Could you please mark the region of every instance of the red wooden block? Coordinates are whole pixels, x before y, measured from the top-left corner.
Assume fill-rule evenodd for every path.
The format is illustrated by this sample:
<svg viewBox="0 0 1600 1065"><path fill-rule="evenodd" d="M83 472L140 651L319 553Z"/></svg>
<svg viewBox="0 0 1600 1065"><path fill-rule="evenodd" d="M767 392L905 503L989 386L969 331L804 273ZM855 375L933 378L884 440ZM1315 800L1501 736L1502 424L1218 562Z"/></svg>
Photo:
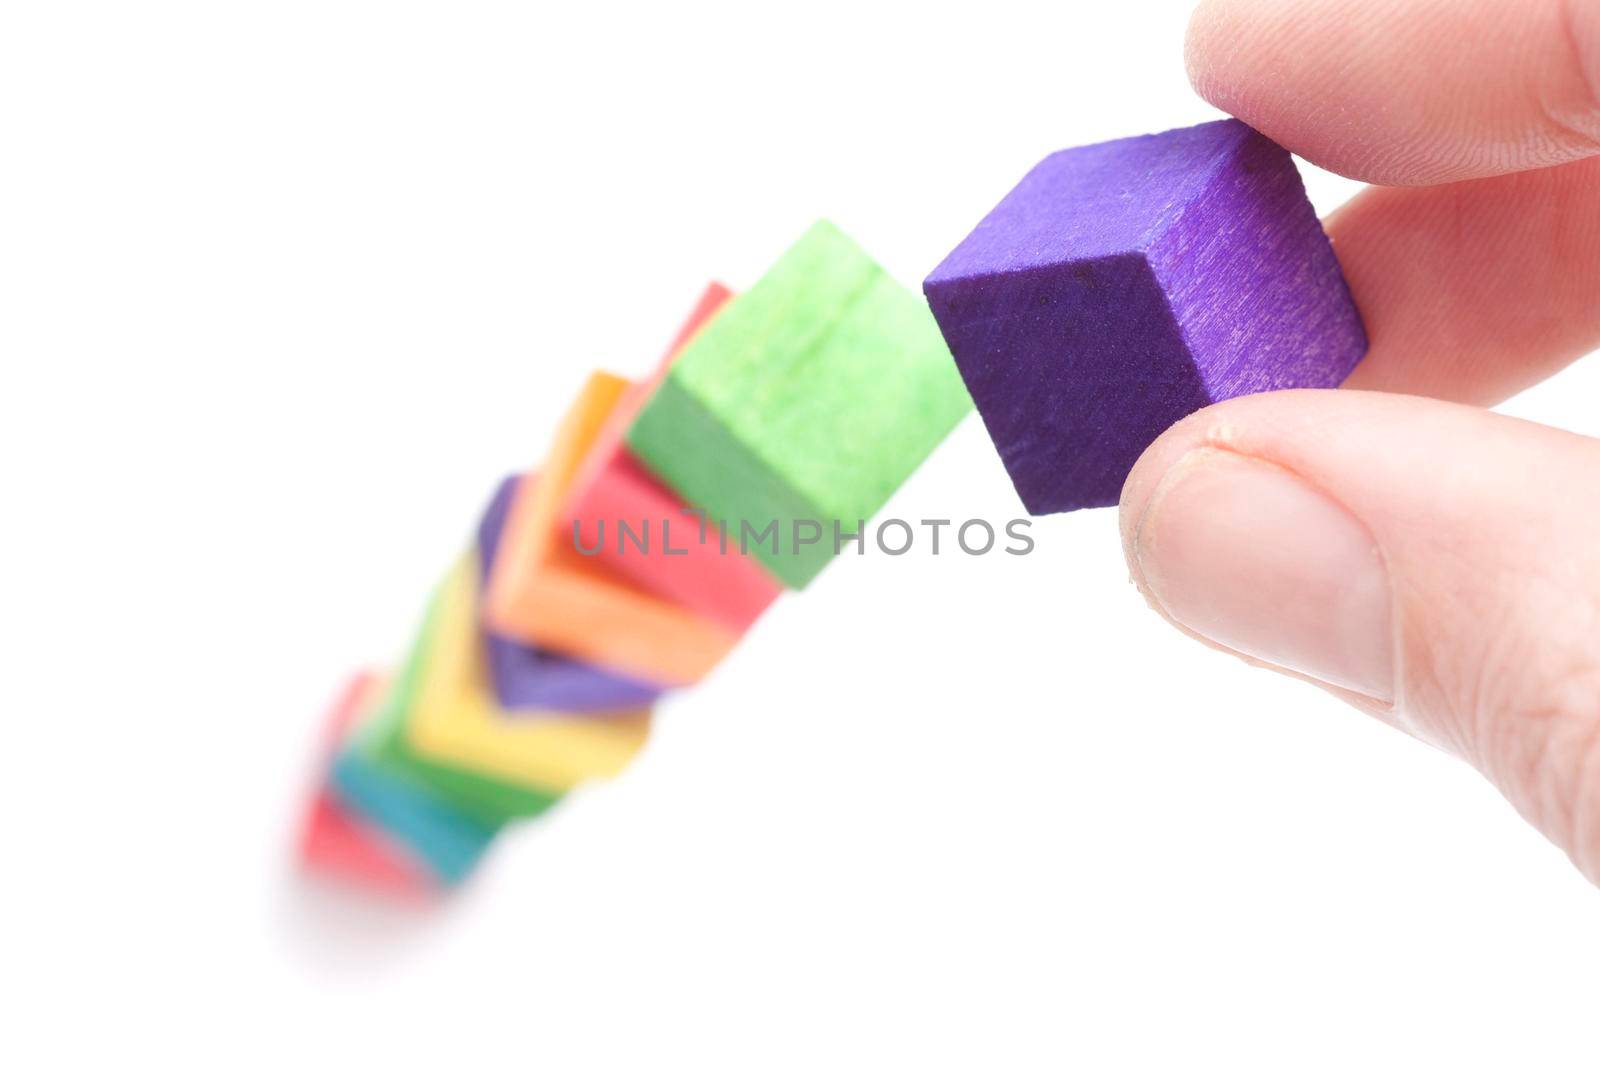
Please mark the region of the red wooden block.
<svg viewBox="0 0 1600 1065"><path fill-rule="evenodd" d="M650 590L740 632L748 628L781 591L781 585L755 559L739 553L737 539L725 544L716 527L685 511L692 506L651 474L626 448L624 434L683 348L733 295L726 287L714 282L708 286L651 378L632 387L617 404L576 477L565 516L564 535L572 536L574 522L585 552L599 548L597 555L608 567ZM623 523L635 536L624 537Z"/></svg>
<svg viewBox="0 0 1600 1065"><path fill-rule="evenodd" d="M375 674L365 673L353 676L330 711L322 733L317 786L302 821L298 850L300 860L307 869L414 900L426 900L436 895L438 886L431 875L411 861L376 828L358 817L333 794L327 783L327 770L334 754L347 738L382 683Z"/></svg>

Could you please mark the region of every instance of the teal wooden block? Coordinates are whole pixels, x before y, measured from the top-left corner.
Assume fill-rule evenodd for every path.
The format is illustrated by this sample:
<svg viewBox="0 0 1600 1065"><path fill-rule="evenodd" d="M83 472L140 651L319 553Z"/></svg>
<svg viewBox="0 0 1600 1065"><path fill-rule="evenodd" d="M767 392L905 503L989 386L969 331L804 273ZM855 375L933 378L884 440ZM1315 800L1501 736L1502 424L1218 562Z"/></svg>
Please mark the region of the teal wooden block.
<svg viewBox="0 0 1600 1065"><path fill-rule="evenodd" d="M338 754L332 766L331 782L335 795L422 861L442 882L450 886L461 881L478 863L500 826L464 811L420 782L377 763L359 744L351 744Z"/></svg>
<svg viewBox="0 0 1600 1065"><path fill-rule="evenodd" d="M733 300L683 352L627 433L630 450L686 499L726 526L730 551L746 550L789 587L802 588L835 556L835 531L849 537L878 510L965 414L972 404L924 300L895 281L852 240L829 222L817 222L749 291Z"/></svg>

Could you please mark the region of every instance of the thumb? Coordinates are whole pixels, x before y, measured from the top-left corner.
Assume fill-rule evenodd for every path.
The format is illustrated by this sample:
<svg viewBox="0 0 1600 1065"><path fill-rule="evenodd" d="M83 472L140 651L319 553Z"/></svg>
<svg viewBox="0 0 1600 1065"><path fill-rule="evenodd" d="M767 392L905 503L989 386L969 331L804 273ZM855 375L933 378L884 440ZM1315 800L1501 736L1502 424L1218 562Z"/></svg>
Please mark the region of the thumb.
<svg viewBox="0 0 1600 1065"><path fill-rule="evenodd" d="M1144 454L1128 478L1121 500L1122 539L1134 580L1158 612L1190 635L1255 663L1302 677L1472 762L1595 883L1600 883L1600 442L1471 408L1413 397L1348 391L1268 392L1203 409L1167 432Z"/></svg>

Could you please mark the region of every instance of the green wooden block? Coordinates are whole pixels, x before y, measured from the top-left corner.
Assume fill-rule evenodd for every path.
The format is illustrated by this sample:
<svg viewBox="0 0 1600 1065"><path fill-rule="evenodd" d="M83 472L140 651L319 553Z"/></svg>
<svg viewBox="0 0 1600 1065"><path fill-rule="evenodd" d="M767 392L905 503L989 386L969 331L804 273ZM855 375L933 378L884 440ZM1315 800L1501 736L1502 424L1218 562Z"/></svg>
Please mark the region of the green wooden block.
<svg viewBox="0 0 1600 1065"><path fill-rule="evenodd" d="M802 588L835 556L835 529L849 537L877 511L963 416L972 404L924 300L895 281L855 243L829 222L819 221L754 286L729 304L684 350L627 433L631 451L686 499L726 525L729 551L746 549L789 587ZM776 521L776 537L755 538Z"/></svg>
<svg viewBox="0 0 1600 1065"><path fill-rule="evenodd" d="M364 754L383 767L415 779L478 820L493 825L541 814L559 800L560 795L527 788L494 778L480 776L425 758L407 742L407 724L418 694L419 683L437 621L439 597L435 597L403 667L390 686L382 704L364 726L357 740Z"/></svg>

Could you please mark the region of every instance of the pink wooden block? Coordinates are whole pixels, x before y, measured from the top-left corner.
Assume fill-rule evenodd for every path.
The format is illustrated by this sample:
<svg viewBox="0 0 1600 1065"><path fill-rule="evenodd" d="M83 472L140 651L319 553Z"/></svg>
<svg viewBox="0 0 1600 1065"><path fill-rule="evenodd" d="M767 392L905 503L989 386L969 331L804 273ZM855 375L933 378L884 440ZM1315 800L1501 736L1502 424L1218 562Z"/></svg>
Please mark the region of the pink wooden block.
<svg viewBox="0 0 1600 1065"><path fill-rule="evenodd" d="M322 732L318 782L301 821L297 855L306 869L392 894L411 901L428 901L437 895L438 885L428 873L411 861L381 831L344 805L328 785L327 772L333 753L346 742L379 681L375 674L365 673L352 678L329 713Z"/></svg>
<svg viewBox="0 0 1600 1065"><path fill-rule="evenodd" d="M307 812L300 841L300 857L307 869L415 901L430 900L437 892L437 887L424 872L407 861L378 830L362 821L323 785L318 791Z"/></svg>
<svg viewBox="0 0 1600 1065"><path fill-rule="evenodd" d="M781 591L781 586L754 558L740 555L736 536L725 545L715 526L684 512L691 505L657 479L627 451L624 434L685 345L733 295L725 286L710 283L652 377L629 390L617 405L575 479L566 513L564 535L571 535L575 521L583 548L618 572L654 592L740 631L747 629ZM648 537L647 548L622 535L621 524Z"/></svg>

